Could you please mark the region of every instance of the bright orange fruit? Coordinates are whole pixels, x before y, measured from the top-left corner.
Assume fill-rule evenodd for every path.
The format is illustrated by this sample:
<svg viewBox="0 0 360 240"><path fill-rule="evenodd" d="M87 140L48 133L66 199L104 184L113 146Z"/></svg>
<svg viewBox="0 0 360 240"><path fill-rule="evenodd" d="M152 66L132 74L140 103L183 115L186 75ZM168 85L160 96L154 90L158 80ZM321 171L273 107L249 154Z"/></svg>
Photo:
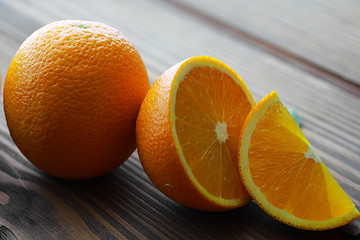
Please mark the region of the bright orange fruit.
<svg viewBox="0 0 360 240"><path fill-rule="evenodd" d="M320 158L315 152L297 124L274 91L258 103L249 114L245 121L241 134L239 157L240 172L244 185L255 201L269 214L283 223L299 228L313 230L321 230L333 228L344 225L360 216L350 198L332 176Z"/></svg>
<svg viewBox="0 0 360 240"><path fill-rule="evenodd" d="M236 73L223 63L213 58L201 56L191 58L181 62L170 68L159 77L151 88L142 104L137 121L136 132L138 151L144 169L149 177L159 190L175 201L192 208L211 211L220 211L236 208L249 202L250 198L242 183L238 172L237 161L237 149L241 127L248 113L255 104L254 100L244 83Z"/></svg>
<svg viewBox="0 0 360 240"><path fill-rule="evenodd" d="M136 118L142 101L150 87L147 71L139 54L132 43L116 29L101 23L84 21L58 21L45 26L33 33L20 47L12 61L6 77L4 89L4 106L8 127L14 141L24 155L36 166L52 175L64 178L75 179L81 179L99 176L116 168L127 159L136 148L135 131Z"/></svg>

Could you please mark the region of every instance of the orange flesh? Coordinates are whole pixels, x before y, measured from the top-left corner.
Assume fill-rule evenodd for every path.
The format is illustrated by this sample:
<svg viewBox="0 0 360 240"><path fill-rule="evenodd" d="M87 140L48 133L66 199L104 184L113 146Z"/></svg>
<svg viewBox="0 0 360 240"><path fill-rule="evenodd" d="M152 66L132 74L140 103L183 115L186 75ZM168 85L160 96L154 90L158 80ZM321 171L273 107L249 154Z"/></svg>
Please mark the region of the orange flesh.
<svg viewBox="0 0 360 240"><path fill-rule="evenodd" d="M271 105L257 125L253 133L251 140L248 158L252 179L271 204L280 209L284 209L291 213L295 216L303 219L314 220L324 220L343 215L350 212L353 208L351 200L328 171L324 164L311 158L307 158L305 154L308 150L310 145L293 119L281 102ZM270 131L272 134L264 134L264 131Z"/></svg>
<svg viewBox="0 0 360 240"><path fill-rule="evenodd" d="M198 67L193 69L187 74L179 85L176 95L176 104L175 108L176 122L176 129L179 141L186 161L197 181L212 195L226 199L235 199L247 195L247 193L242 183L238 172L237 161L237 149L241 128L248 113L252 107L247 98L240 85L235 82L230 76L216 69L209 67Z"/></svg>

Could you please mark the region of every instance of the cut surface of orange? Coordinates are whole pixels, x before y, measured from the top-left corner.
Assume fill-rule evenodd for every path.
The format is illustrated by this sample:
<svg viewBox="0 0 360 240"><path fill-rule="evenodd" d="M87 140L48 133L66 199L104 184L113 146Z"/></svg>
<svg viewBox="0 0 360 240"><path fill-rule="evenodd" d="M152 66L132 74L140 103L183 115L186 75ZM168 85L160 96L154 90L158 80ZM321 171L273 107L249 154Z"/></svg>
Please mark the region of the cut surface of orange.
<svg viewBox="0 0 360 240"><path fill-rule="evenodd" d="M273 217L286 224L299 228L311 230L324 230L342 226L359 217L359 213L349 197L330 173L320 158L313 149L297 124L280 100L276 93L272 92L258 103L248 115L241 132L239 154L240 175L247 190L260 207Z"/></svg>
<svg viewBox="0 0 360 240"><path fill-rule="evenodd" d="M255 103L247 87L238 75L226 65L218 60L208 57L200 56L191 58L181 62L164 72L151 88L141 106L137 121L136 133L139 156L146 173L159 190L172 199L189 207L202 210L219 211L236 208L250 201L250 197L246 191L239 176L237 164L237 151L239 136L243 122Z"/></svg>

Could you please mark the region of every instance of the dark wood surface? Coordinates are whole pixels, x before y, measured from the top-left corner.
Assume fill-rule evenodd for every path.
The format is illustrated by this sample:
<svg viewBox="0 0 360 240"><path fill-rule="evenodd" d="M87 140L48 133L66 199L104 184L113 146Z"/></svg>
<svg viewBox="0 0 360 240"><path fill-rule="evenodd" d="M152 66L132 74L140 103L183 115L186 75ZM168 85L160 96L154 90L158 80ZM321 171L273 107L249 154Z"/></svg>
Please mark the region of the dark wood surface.
<svg viewBox="0 0 360 240"><path fill-rule="evenodd" d="M63 19L78 19L100 21L115 27L128 36L138 49L147 67L151 83L165 70L183 59L198 55L208 55L222 60L234 69L244 80L257 101L275 89L286 105L297 110L301 118L303 131L333 175L351 197L356 206L360 207L360 2L348 0L336 1L321 0L263 1L228 1L152 0L118 1L113 0L93 1L68 0L62 1L32 0L0 0L0 65L2 86L11 60L21 43L35 30L50 22ZM328 231L314 232L295 229L274 220L265 213L253 202L236 210L220 213L201 212L184 207L167 198L155 188L144 173L136 152L119 168L103 177L84 181L65 181L51 177L37 169L22 155L14 144L7 129L2 107L0 117L0 239L321 239L360 239L360 219L356 220L346 226Z"/></svg>

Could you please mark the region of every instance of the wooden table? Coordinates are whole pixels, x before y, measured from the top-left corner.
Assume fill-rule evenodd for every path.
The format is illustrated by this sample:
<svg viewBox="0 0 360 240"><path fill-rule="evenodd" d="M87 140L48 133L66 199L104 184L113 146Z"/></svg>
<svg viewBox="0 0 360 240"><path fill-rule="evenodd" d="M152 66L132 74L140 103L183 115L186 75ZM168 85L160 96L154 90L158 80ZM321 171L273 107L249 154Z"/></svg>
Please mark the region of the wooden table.
<svg viewBox="0 0 360 240"><path fill-rule="evenodd" d="M152 83L165 69L186 58L198 55L207 55L220 59L232 67L244 80L257 101L273 90L277 91L287 106L296 108L302 120L302 130L331 172L351 197L360 210L360 7L359 1L345 0L293 0L289 1L243 0L218 1L214 0L153 0L117 1L113 0L91 1L69 0L60 1L36 0L0 0L0 63L2 86L10 62L19 46L33 31L50 22L62 19L80 19L104 22L120 30L135 44L144 60ZM145 174L135 152L122 166L111 173L96 179L84 181L65 181L48 176L30 164L13 143L6 126L6 121L1 107L0 132L0 239L235 239L360 239L360 219L340 228L321 232L302 231L285 225L271 218L253 202L239 209L221 213L201 212L184 207L167 198L154 187Z"/></svg>

